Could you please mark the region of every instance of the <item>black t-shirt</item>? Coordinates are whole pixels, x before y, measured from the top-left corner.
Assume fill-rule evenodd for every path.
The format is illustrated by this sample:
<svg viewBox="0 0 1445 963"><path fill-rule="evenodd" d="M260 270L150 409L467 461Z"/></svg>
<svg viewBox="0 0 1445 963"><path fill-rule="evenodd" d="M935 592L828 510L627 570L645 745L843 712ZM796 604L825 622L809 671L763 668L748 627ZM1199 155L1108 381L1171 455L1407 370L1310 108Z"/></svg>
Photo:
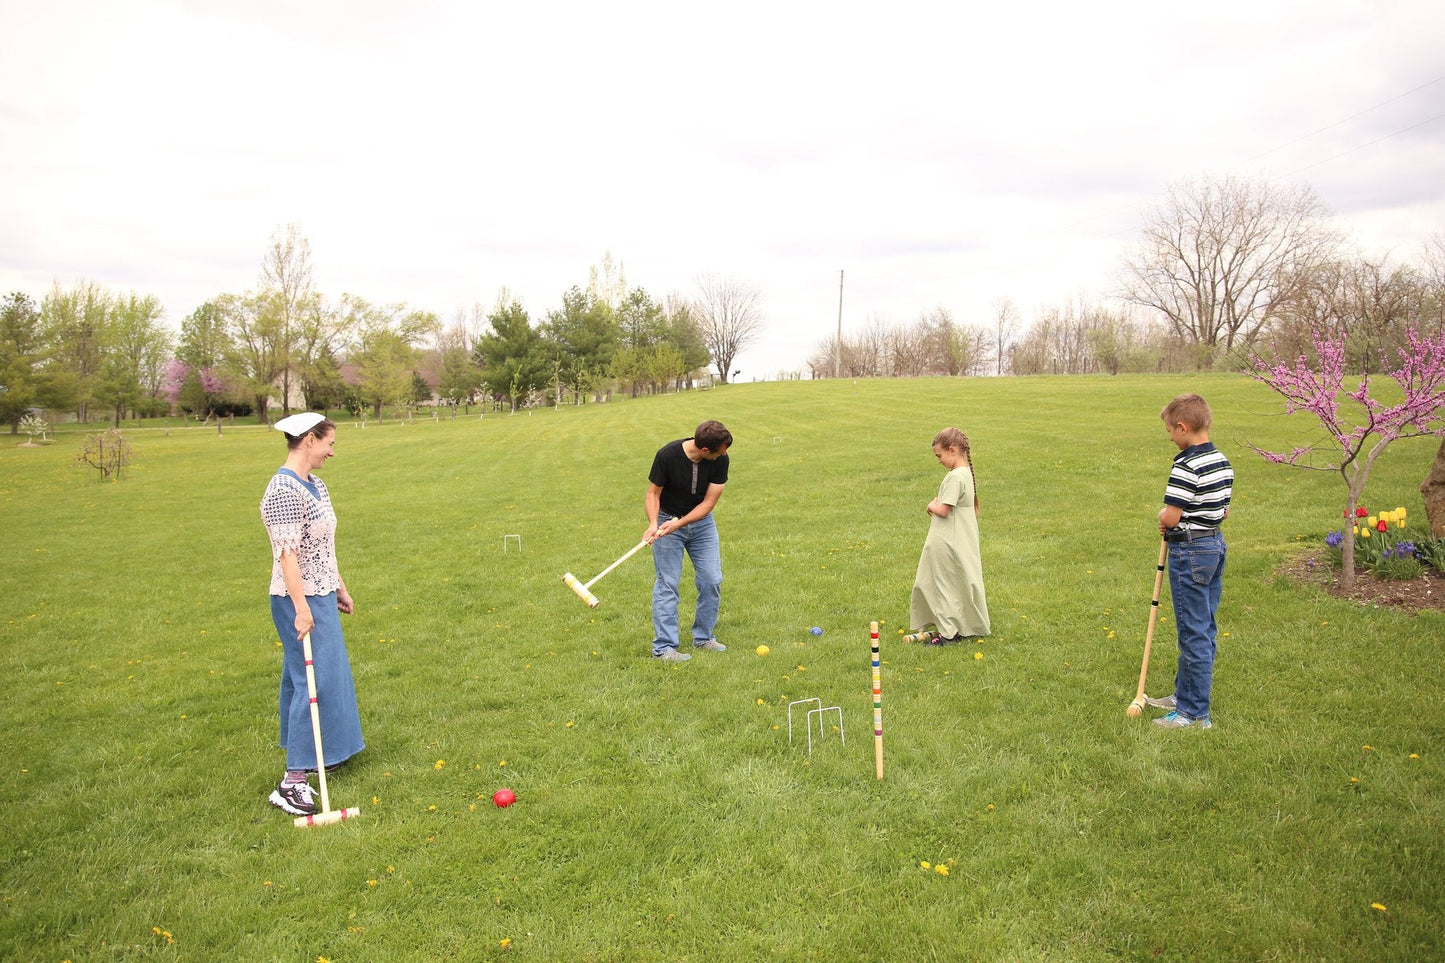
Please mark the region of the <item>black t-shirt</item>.
<svg viewBox="0 0 1445 963"><path fill-rule="evenodd" d="M703 501L710 484L726 484L728 476L729 455L725 453L715 460L700 460L694 464L684 452L684 441L692 439L682 439L663 446L656 454L648 480L661 488L660 505L662 510L673 517L685 516Z"/></svg>

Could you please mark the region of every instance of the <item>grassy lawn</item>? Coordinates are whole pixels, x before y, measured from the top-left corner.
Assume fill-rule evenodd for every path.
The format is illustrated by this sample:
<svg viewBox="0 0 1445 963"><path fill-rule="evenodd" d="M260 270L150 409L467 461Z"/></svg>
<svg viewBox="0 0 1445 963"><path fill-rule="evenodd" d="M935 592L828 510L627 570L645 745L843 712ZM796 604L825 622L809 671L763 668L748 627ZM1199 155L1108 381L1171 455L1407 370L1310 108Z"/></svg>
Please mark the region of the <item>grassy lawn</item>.
<svg viewBox="0 0 1445 963"><path fill-rule="evenodd" d="M0 447L0 663L7 681L0 761L0 957L21 960L1036 960L1176 959L1416 960L1445 958L1445 725L1438 709L1445 616L1363 607L1275 575L1282 561L1319 543L1344 507L1339 477L1268 465L1242 443L1281 447L1315 433L1264 388L1235 376L763 383L560 410L342 428L325 476L338 510L341 567L359 608L345 623L369 749L329 781L332 806L361 806L357 822L303 831L264 800L281 772L275 705L280 657L266 602L270 556L256 506L285 444L262 427L128 429L137 457L123 482L104 484L73 467L79 434L40 448ZM1173 453L1157 411L1180 390L1201 390L1215 407L1214 439L1237 467L1211 732L1167 732L1124 716L1138 673L1158 545L1153 521ZM732 477L718 510L726 578L719 636L732 650L669 666L649 660L651 563L642 552L595 586L603 605L590 611L560 582L564 570L588 580L638 541L651 454L710 416L733 429ZM982 544L994 635L978 645L937 649L899 642L930 500L942 476L928 443L948 423L970 434L982 503ZM1436 446L1398 443L1377 466L1365 503L1421 515L1418 490ZM808 752L799 720L790 746L787 703L811 696L842 709L846 740L831 730ZM868 625L881 619L886 780L874 779ZM1169 691L1175 651L1166 586L1149 692ZM489 798L505 785L520 801L502 811Z"/></svg>

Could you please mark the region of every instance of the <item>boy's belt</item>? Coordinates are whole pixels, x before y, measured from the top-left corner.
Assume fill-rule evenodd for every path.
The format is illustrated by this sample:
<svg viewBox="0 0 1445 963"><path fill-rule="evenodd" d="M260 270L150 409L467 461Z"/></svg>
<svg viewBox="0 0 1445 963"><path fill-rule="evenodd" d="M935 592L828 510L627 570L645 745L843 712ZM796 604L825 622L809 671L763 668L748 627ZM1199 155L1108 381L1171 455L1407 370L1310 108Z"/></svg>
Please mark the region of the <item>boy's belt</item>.
<svg viewBox="0 0 1445 963"><path fill-rule="evenodd" d="M1164 533L1164 540L1170 543L1187 542L1199 539L1219 535L1219 528L1199 528L1195 529L1181 528L1176 528Z"/></svg>

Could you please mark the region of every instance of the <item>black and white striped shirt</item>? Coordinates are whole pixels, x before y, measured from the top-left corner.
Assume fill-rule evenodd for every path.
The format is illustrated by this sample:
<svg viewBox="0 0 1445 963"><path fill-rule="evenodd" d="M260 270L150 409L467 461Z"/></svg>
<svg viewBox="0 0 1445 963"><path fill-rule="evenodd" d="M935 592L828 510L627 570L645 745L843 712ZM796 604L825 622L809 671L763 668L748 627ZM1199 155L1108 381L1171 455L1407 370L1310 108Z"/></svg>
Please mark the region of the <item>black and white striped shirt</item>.
<svg viewBox="0 0 1445 963"><path fill-rule="evenodd" d="M1180 524L1187 527L1218 527L1224 519L1231 501L1234 474L1228 459L1209 441L1183 449L1174 459L1164 495L1164 504L1182 509Z"/></svg>

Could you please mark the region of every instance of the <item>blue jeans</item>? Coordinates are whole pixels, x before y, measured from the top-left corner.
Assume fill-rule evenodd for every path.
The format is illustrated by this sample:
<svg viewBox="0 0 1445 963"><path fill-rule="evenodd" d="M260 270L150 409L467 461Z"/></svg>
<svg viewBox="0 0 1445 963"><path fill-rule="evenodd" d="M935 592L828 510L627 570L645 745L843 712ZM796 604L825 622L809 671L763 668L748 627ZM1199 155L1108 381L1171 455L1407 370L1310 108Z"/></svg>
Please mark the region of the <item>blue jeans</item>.
<svg viewBox="0 0 1445 963"><path fill-rule="evenodd" d="M1183 716L1196 720L1209 719L1213 669L1215 661L1217 628L1215 615L1220 601L1227 546L1221 534L1189 541L1170 543L1168 547L1168 573L1178 634L1179 655L1175 683L1176 710Z"/></svg>
<svg viewBox="0 0 1445 963"><path fill-rule="evenodd" d="M691 632L695 644L712 639L720 606L720 589L723 578L718 535L713 517L709 515L657 540L652 545L656 577L653 595L654 655L661 655L667 648L678 648L678 605L684 553L692 560L697 596L696 612ZM659 524L673 517L661 511L658 516Z"/></svg>

